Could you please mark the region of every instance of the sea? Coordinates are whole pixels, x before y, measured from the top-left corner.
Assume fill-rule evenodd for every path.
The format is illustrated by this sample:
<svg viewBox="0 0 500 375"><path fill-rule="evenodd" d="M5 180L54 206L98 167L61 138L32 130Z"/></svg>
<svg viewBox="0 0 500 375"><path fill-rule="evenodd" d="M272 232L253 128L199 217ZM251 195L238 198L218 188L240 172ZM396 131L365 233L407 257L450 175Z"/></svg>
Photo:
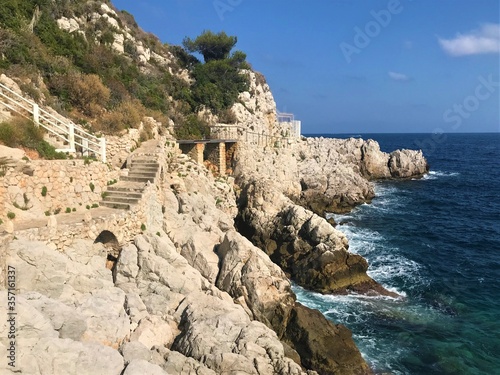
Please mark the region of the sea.
<svg viewBox="0 0 500 375"><path fill-rule="evenodd" d="M388 289L400 294L402 298L370 297L359 295L336 296L316 294L294 285L299 301L309 307L319 309L328 319L349 327L359 349L376 374L441 375L500 375L500 133L482 134L393 134L321 135L325 137L339 138L358 137L377 140L383 151L389 152L401 148L422 149L431 167L430 171L423 179L375 182L376 197L371 204L362 204L346 215L333 215L341 231L345 233L350 242L350 251L362 255L370 264L368 274Z"/></svg>

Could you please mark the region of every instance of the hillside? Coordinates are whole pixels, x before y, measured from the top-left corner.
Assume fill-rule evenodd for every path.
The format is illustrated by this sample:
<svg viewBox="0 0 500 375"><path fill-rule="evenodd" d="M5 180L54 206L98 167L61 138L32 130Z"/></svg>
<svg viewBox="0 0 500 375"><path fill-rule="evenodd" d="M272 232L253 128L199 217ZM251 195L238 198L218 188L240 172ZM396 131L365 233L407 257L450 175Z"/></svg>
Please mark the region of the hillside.
<svg viewBox="0 0 500 375"><path fill-rule="evenodd" d="M244 122L255 115L255 107L261 113L270 114L265 120L271 123L275 121L275 106L272 96L266 95L269 89L262 75L250 71L244 52L235 51L216 60L202 62L184 48L163 43L155 35L142 31L130 13L116 10L110 1L90 1L8 0L0 10L0 72L15 80L24 94L41 104L49 106L91 131L107 134L118 134L126 128L138 128L144 115L152 117L184 138L198 138L206 135L208 124ZM260 93L264 103L255 103L255 96ZM150 138L146 128L143 138ZM237 43L235 38L229 50Z"/></svg>

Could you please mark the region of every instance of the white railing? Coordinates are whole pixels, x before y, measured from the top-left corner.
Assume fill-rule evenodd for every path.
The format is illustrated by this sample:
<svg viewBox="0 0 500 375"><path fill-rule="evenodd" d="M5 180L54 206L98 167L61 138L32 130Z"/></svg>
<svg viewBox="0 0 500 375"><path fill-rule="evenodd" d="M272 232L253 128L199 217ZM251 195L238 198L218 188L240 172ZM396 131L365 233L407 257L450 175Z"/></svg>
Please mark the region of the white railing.
<svg viewBox="0 0 500 375"><path fill-rule="evenodd" d="M280 148L287 147L292 143L292 138L289 136L272 135L264 133L253 132L244 127L236 125L226 125L221 124L210 127L210 139L229 140L239 140L254 145L265 147L271 146Z"/></svg>
<svg viewBox="0 0 500 375"><path fill-rule="evenodd" d="M66 148L58 148L57 151L75 153L77 150L81 152L83 156L87 156L91 153L98 155L102 162L106 162L106 143L104 137L99 138L87 132L69 120L64 121L58 118L32 101L25 98L0 83L0 104L9 109L25 117L32 119L35 125L44 128L51 135L58 139L58 141L69 146Z"/></svg>
<svg viewBox="0 0 500 375"><path fill-rule="evenodd" d="M284 113L278 112L277 114L277 118L279 125L293 137L298 138L300 138L301 134L301 121L297 120L295 120L295 118L294 114L290 113Z"/></svg>

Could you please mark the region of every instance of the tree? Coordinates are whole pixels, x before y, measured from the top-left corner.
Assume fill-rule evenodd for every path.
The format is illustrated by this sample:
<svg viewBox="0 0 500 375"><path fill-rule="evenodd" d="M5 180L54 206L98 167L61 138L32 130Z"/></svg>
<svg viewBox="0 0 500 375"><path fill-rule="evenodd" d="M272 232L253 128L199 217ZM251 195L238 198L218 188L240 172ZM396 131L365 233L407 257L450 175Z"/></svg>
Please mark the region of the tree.
<svg viewBox="0 0 500 375"><path fill-rule="evenodd" d="M228 36L224 31L216 34L210 31L205 31L193 41L191 38L186 37L183 42L184 47L191 53L198 52L203 55L205 62L207 63L214 60L222 60L228 58L231 50L237 42L237 37L233 36Z"/></svg>

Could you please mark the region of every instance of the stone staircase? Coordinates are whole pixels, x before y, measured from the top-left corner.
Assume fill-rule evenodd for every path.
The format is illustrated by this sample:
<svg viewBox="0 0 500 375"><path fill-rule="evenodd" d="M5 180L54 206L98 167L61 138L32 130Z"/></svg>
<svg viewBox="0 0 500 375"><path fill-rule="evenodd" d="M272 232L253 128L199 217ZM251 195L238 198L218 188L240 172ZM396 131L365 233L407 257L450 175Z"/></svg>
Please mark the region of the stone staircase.
<svg viewBox="0 0 500 375"><path fill-rule="evenodd" d="M141 154L133 156L129 162L129 172L127 176L122 176L117 184L109 186L104 194L103 199L100 203L101 206L128 210L134 205L138 203L142 196L145 187L148 181L152 184L157 180L159 168L158 156L154 154Z"/></svg>

